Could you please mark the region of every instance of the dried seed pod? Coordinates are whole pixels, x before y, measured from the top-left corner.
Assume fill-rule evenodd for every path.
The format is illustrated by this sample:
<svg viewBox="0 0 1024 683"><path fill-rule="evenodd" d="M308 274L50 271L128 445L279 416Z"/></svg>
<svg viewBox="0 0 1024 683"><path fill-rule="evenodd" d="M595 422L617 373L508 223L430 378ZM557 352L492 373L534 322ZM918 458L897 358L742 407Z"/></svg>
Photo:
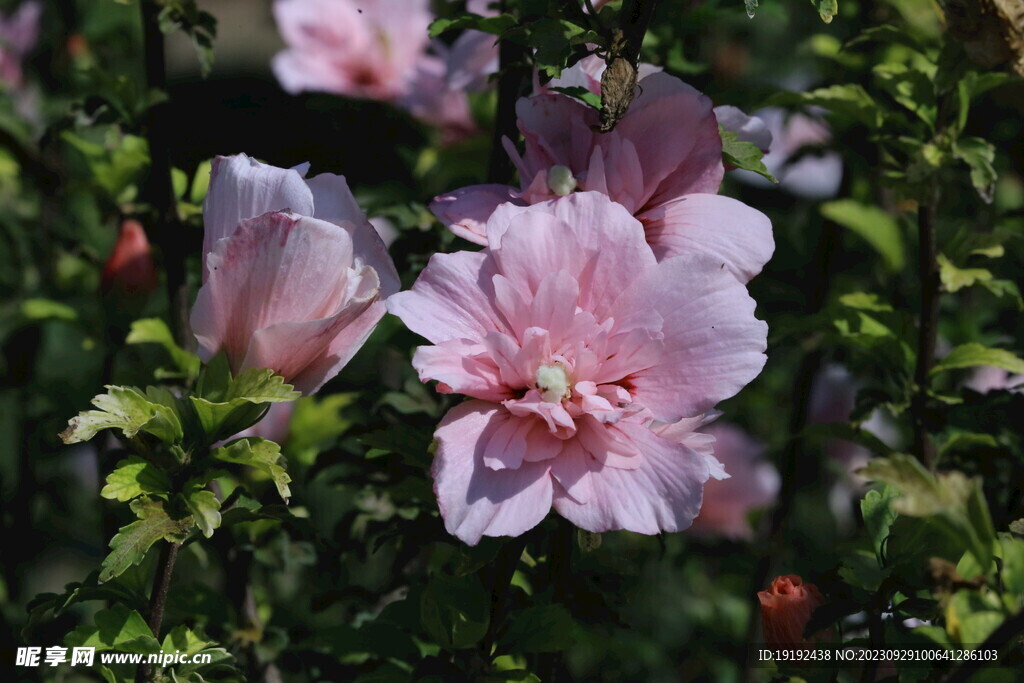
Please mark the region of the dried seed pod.
<svg viewBox="0 0 1024 683"><path fill-rule="evenodd" d="M613 40L606 59L607 67L601 78L601 100L600 125L598 129L602 133L611 131L625 115L634 97L637 83L637 66L627 55L627 46L622 30L614 29Z"/></svg>
<svg viewBox="0 0 1024 683"><path fill-rule="evenodd" d="M1024 0L942 0L943 7L950 35L963 44L966 53L973 62L985 68L994 68L1008 62L1018 75L1024 76Z"/></svg>

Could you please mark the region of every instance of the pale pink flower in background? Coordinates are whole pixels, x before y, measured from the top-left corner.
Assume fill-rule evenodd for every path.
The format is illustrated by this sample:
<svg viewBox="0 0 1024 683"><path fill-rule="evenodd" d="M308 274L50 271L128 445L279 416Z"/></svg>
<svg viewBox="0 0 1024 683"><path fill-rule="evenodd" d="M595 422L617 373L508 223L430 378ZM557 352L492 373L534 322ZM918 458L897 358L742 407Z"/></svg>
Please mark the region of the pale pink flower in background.
<svg viewBox="0 0 1024 683"><path fill-rule="evenodd" d="M713 439L712 445L714 456L721 463L729 477L722 479L712 479L705 485L703 506L692 527L693 532L709 535L720 535L735 539L748 540L754 536L748 517L750 512L770 505L775 501L781 482L778 472L764 457L765 446L734 425L717 423L702 429L703 433Z"/></svg>
<svg viewBox="0 0 1024 683"><path fill-rule="evenodd" d="M428 28L433 18L427 0L275 0L274 14L283 38L288 48L274 58L272 66L283 87L289 92L320 91L352 97L391 101L408 94L420 61L429 45Z"/></svg>
<svg viewBox="0 0 1024 683"><path fill-rule="evenodd" d="M364 343L385 311L383 300L400 288L399 278L380 238L355 202L342 176L324 174L304 180L305 169L279 169L239 155L214 160L209 192L204 207L204 281L192 312L191 323L204 361L224 350L233 372L256 367L273 369L305 394L313 393L340 370Z"/></svg>
<svg viewBox="0 0 1024 683"><path fill-rule="evenodd" d="M980 366L975 368L964 382L963 386L976 392L984 394L991 391L1002 390L1018 393L1024 393L1024 374L1017 374L1011 375L1007 370L992 366Z"/></svg>
<svg viewBox="0 0 1024 683"><path fill-rule="evenodd" d="M648 534L685 529L699 511L702 486L711 474L707 458L689 447L658 436L648 426L651 420L670 423L708 410L755 378L765 363L766 325L754 317L754 304L743 285L716 261L700 255L685 255L658 262L645 240L642 224L602 193L586 192L525 207L508 204L497 208L486 226L489 247L483 251L434 255L412 289L389 298L388 309L434 345L419 347L412 362L423 381L438 380L438 390L472 397L448 412L435 433L438 445L432 472L441 513L448 531L471 545L484 536L519 535L539 523L551 507L578 527L597 532L621 528Z"/></svg>
<svg viewBox="0 0 1024 683"><path fill-rule="evenodd" d="M749 115L738 108L730 105L715 107L714 111L719 125L726 130L736 133L740 141L747 142L756 145L765 155L769 152L773 139L772 133L765 121L759 117Z"/></svg>
<svg viewBox="0 0 1024 683"><path fill-rule="evenodd" d="M438 128L441 133L441 145L450 145L476 133L478 128L472 116L468 99L464 90L450 83L448 71L449 65L446 55L450 51L442 42L435 41L433 50L436 54L423 56L418 63L415 76L408 93L401 97L397 104L425 124Z"/></svg>
<svg viewBox="0 0 1024 683"><path fill-rule="evenodd" d="M5 17L0 14L0 88L10 90L18 90L22 87L24 80L22 65L25 59L35 47L38 40L42 6L41 2L29 1L21 4L15 12Z"/></svg>
<svg viewBox="0 0 1024 683"><path fill-rule="evenodd" d="M802 149L828 145L832 138L827 122L817 116L801 114L788 115L784 110L772 108L756 112L756 116L765 123L772 137L773 143L763 160L768 171L780 181L778 187L792 194L809 199L827 199L835 196L839 190L843 174L842 157L835 151L810 151L798 158L794 158ZM738 171L736 176L749 184L768 188L777 186L753 172Z"/></svg>
<svg viewBox="0 0 1024 683"><path fill-rule="evenodd" d="M290 422L295 409L295 402L271 403L267 412L261 420L247 429L236 434L226 441L248 437L256 437L282 444L286 442L290 433Z"/></svg>
<svg viewBox="0 0 1024 683"><path fill-rule="evenodd" d="M456 234L478 244L487 244L485 224L496 207L506 202L524 207L578 191L598 191L622 205L642 222L650 245L659 259L690 253L708 254L744 282L760 271L774 249L770 221L764 214L734 199L716 195L724 173L718 129L710 101L685 83L664 73L653 73L642 80L635 101L614 131L606 134L596 133L597 111L573 98L556 92L522 99L517 103L518 126L525 139L525 152L521 157L508 139L505 146L519 172L521 188L493 184L466 187L436 198L430 209Z"/></svg>

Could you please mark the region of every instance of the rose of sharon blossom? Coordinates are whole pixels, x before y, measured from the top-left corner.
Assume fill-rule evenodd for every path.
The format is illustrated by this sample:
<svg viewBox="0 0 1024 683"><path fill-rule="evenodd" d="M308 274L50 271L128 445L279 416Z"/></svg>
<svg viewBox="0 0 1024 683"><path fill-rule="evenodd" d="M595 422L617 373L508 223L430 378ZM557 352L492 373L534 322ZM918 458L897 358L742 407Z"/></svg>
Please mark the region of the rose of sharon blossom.
<svg viewBox="0 0 1024 683"><path fill-rule="evenodd" d="M23 83L22 63L36 45L39 33L39 25L43 7L40 2L30 1L20 5L16 11L7 17L0 15L0 89L19 89Z"/></svg>
<svg viewBox="0 0 1024 683"><path fill-rule="evenodd" d="M638 93L626 116L610 134L594 131L599 116L594 109L566 95L550 93L522 99L517 103L518 126L525 139L525 152L521 157L508 139L505 146L519 171L521 188L498 185L471 186L436 198L430 209L457 234L480 245L488 241L484 226L496 206L507 202L524 207L578 191L596 191L608 196L642 221L648 242L659 259L690 253L709 254L744 282L761 270L774 249L770 221L763 214L731 198L716 195L724 172L718 126L709 100L688 85L664 73L654 73L641 80Z"/></svg>
<svg viewBox="0 0 1024 683"><path fill-rule="evenodd" d="M783 648L800 648L807 647L811 644L802 635L815 609L825 602L816 586L812 584L804 584L801 577L797 575L779 576L772 582L768 590L757 592L760 603L764 638L769 646Z"/></svg>
<svg viewBox="0 0 1024 683"><path fill-rule="evenodd" d="M159 286L159 275L152 254L151 248L143 226L136 220L129 219L122 222L116 243L104 266L101 277L100 288L104 294L114 293L122 297L138 296L145 297Z"/></svg>
<svg viewBox="0 0 1024 683"><path fill-rule="evenodd" d="M764 446L750 437L746 432L732 425L716 422L682 442L700 451L700 444L692 441L702 435L712 439L707 448L722 465L729 478L712 478L705 486L702 508L692 527L694 533L719 535L735 539L750 540L753 536L753 530L748 519L749 512L773 504L780 487L780 478L775 468L763 458Z"/></svg>
<svg viewBox="0 0 1024 683"><path fill-rule="evenodd" d="M432 20L428 0L275 0L273 12L288 49L274 57L273 68L284 89L293 93L310 90L330 92L351 97L390 101L408 93L418 65L428 45L428 27Z"/></svg>
<svg viewBox="0 0 1024 683"><path fill-rule="evenodd" d="M519 535L539 523L551 507L574 524L595 533L620 528L648 534L685 529L700 509L702 487L710 473L707 459L689 447L658 436L647 425L652 419L670 423L705 411L736 392L759 373L765 361L766 325L753 316L754 305L744 286L713 260L695 254L658 261L645 241L642 224L603 194L588 191L524 208L508 204L497 209L486 225L489 248L482 251L434 255L412 289L389 298L388 309L434 345L417 348L413 363L423 381L438 380L438 390L472 397L448 412L435 433L438 445L432 472L441 513L448 531L471 545L484 536Z"/></svg>
<svg viewBox="0 0 1024 683"><path fill-rule="evenodd" d="M223 349L234 372L256 367L273 369L305 394L311 394L335 375L360 348L384 313L383 299L400 289L399 279L378 235L356 204L342 176L324 174L304 180L305 169L278 169L241 155L214 160L209 192L204 207L204 281L190 319L204 361Z"/></svg>

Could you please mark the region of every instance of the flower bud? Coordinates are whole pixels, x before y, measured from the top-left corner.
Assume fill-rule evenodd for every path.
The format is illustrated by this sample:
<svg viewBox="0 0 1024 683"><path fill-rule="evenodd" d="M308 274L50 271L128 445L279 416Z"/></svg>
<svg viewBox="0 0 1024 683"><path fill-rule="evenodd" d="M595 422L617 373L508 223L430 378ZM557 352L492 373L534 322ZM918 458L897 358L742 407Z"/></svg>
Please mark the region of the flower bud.
<svg viewBox="0 0 1024 683"><path fill-rule="evenodd" d="M555 194L559 196L566 196L572 193L576 190L578 184L576 179L573 175L571 169L563 165L555 165L550 168L548 172L548 188Z"/></svg>
<svg viewBox="0 0 1024 683"><path fill-rule="evenodd" d="M100 287L104 295L112 294L133 297L145 297L159 286L159 278L145 231L137 220L124 220L121 226L118 239L104 266Z"/></svg>
<svg viewBox="0 0 1024 683"><path fill-rule="evenodd" d="M815 609L824 604L824 600L816 586L804 583L799 575L786 575L775 578L768 590L757 592L760 601L764 639L768 646L786 648L806 648L811 644L802 635Z"/></svg>

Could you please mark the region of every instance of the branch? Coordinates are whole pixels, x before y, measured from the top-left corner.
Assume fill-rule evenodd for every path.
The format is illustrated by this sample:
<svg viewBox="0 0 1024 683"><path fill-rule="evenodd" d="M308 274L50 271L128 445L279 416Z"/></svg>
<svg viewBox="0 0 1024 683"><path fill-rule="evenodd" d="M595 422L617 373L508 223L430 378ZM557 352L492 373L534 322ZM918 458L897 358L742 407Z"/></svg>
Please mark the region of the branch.
<svg viewBox="0 0 1024 683"><path fill-rule="evenodd" d="M488 183L511 184L514 177L514 167L503 147L503 138L507 137L515 142L518 138L516 103L521 97L529 96L530 75L526 69L526 49L506 38L499 41L499 69L498 96L488 173ZM506 3L502 1L501 12L506 11Z"/></svg>
<svg viewBox="0 0 1024 683"><path fill-rule="evenodd" d="M601 78L601 91L600 132L610 132L625 115L634 97L637 83L637 74L642 43L658 0L625 0L619 15L620 19L619 28L612 30L606 60L607 67Z"/></svg>
<svg viewBox="0 0 1024 683"><path fill-rule="evenodd" d="M155 638L159 641L164 612L169 591L170 583L178 552L183 544L166 542L161 549L150 600L150 611L148 624ZM149 663L139 665L135 679L136 683L149 683L155 679L155 672Z"/></svg>

